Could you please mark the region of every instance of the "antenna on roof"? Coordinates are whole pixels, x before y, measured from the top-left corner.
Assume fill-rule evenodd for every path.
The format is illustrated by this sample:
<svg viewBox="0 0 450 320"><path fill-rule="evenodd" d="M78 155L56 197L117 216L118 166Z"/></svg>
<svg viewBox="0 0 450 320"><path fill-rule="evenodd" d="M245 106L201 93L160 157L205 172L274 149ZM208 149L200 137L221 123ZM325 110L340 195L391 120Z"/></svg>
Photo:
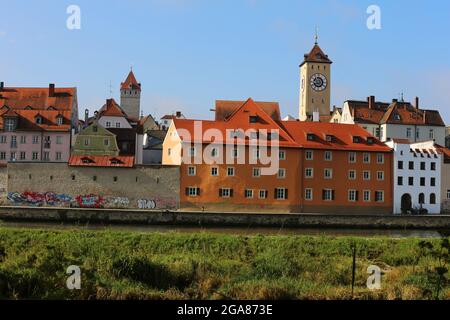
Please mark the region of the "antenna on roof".
<svg viewBox="0 0 450 320"><path fill-rule="evenodd" d="M113 92L112 85L112 81L110 80L109 88L110 98L112 98Z"/></svg>
<svg viewBox="0 0 450 320"><path fill-rule="evenodd" d="M318 40L319 36L318 35L319 29L316 25L315 32L315 44L317 45L318 44Z"/></svg>
<svg viewBox="0 0 450 320"><path fill-rule="evenodd" d="M403 90L400 94L400 102L404 102L404 95Z"/></svg>

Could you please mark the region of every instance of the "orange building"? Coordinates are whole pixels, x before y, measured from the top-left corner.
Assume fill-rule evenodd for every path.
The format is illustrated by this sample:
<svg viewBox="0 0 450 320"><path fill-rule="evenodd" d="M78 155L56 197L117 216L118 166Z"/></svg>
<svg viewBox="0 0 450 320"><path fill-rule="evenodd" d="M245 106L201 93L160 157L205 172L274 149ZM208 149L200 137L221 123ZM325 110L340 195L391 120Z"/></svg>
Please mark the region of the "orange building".
<svg viewBox="0 0 450 320"><path fill-rule="evenodd" d="M180 165L180 209L239 212L291 212L374 213L392 213L392 151L357 125L291 121L281 121L278 104L249 101L217 101L216 106L216 121L175 119L170 128L163 145L163 165Z"/></svg>

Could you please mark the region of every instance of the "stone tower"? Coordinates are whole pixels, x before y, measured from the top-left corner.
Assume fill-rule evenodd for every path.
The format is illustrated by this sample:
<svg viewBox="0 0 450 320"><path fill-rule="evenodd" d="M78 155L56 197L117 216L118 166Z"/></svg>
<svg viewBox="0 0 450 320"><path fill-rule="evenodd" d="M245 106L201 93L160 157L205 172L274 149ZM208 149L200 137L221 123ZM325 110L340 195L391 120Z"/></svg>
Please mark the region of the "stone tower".
<svg viewBox="0 0 450 320"><path fill-rule="evenodd" d="M140 108L141 88L141 84L137 82L137 81L132 70L131 70L126 79L125 82L121 83L121 91L120 89L121 94L120 105L122 109L129 117L139 119L140 115Z"/></svg>
<svg viewBox="0 0 450 320"><path fill-rule="evenodd" d="M300 87L299 110L299 119L302 121L312 120L314 114L321 116L330 116L330 107L331 77L331 66L332 62L319 46L316 39L315 44L310 53L304 55L304 60L300 66Z"/></svg>

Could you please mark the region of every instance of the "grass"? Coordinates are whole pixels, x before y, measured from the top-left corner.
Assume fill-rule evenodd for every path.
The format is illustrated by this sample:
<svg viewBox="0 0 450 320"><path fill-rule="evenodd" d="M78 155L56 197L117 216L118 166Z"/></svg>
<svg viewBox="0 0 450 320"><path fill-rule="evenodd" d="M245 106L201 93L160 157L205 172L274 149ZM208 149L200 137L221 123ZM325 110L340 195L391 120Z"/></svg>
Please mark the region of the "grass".
<svg viewBox="0 0 450 320"><path fill-rule="evenodd" d="M435 299L431 270L438 264L438 258L433 255L419 254L418 247L421 239L404 239L372 238L288 236L253 236L215 235L204 233L187 234L175 233L154 233L146 234L104 231L100 232L74 231L48 231L0 228L0 299L351 299L352 246L357 245L357 255L355 291L353 299ZM366 287L368 265L378 265L383 271L381 290L371 291ZM81 290L67 290L66 285L66 268L74 264L81 268ZM447 277L439 294L439 299L450 299L450 291ZM440 239L430 240L433 245L438 246Z"/></svg>

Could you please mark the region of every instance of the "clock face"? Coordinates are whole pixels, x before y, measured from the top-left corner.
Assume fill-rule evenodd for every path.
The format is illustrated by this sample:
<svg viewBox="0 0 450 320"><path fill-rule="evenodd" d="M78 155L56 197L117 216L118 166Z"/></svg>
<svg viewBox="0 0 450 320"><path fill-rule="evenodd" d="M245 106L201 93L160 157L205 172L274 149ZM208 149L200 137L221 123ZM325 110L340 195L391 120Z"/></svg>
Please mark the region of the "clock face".
<svg viewBox="0 0 450 320"><path fill-rule="evenodd" d="M322 74L317 73L312 76L310 80L310 84L314 91L322 91L326 89L327 87L327 78Z"/></svg>

